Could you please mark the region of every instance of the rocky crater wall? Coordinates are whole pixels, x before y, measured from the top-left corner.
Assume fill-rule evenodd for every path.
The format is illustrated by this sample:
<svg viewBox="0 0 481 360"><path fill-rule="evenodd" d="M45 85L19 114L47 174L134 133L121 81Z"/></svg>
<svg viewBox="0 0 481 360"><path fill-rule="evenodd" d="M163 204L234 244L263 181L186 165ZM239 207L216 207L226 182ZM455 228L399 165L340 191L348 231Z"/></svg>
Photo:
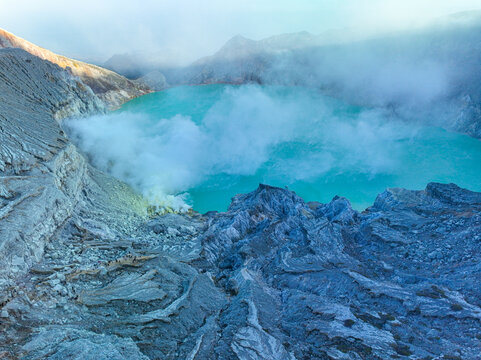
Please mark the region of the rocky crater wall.
<svg viewBox="0 0 481 360"><path fill-rule="evenodd" d="M35 262L41 259L45 244L62 223L70 216L77 203L86 178L87 166L85 160L68 141L58 122L65 117L85 115L105 111L104 105L86 85L58 66L19 49L0 49L0 255L2 259L0 266L0 294L8 287L12 279L22 274Z"/></svg>
<svg viewBox="0 0 481 360"><path fill-rule="evenodd" d="M45 60L49 61L67 70L73 75L79 77L83 83L89 86L108 108L115 109L125 102L131 99L145 94L151 91L145 83L131 81L120 75L112 71L90 64L65 57L54 53L38 46L14 35L0 28L0 48L17 48L22 49L33 55Z"/></svg>

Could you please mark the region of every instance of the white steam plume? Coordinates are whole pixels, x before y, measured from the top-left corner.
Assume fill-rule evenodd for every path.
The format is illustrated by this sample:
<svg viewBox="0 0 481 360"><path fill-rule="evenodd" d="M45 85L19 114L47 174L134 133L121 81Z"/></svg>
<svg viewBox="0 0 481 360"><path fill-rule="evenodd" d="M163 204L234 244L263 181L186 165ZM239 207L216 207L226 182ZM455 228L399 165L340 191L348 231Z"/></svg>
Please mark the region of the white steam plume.
<svg viewBox="0 0 481 360"><path fill-rule="evenodd" d="M358 172L370 174L396 171L399 149L395 140L411 136L413 132L408 126L397 121L386 121L386 113L378 110L367 110L352 114L345 118L337 113L345 104L301 88L289 92L289 96L280 96L258 86L244 86L237 88L226 88L220 99L211 107L200 123L196 123L189 117L179 115L166 119L126 112L74 120L68 124L70 133L81 149L89 155L94 165L127 182L149 199L152 204L167 206L179 211L186 210L185 195L178 196L206 180L209 176L223 173L231 175L253 175L268 161L276 161L273 172L288 183L292 181L313 179L335 168L339 171L350 171L355 167ZM276 147L288 143L301 143L307 147L316 147L316 151L309 151L307 155L298 154L284 158L276 154Z"/></svg>

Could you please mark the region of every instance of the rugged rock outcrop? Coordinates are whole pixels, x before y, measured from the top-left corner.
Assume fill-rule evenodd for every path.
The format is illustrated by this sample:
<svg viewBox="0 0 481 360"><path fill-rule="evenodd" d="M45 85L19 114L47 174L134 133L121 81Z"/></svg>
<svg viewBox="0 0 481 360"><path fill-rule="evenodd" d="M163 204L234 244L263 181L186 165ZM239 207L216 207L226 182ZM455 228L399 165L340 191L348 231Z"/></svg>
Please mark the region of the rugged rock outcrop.
<svg viewBox="0 0 481 360"><path fill-rule="evenodd" d="M205 259L217 281L231 296L231 301L220 317L222 343L216 347L219 358L262 358L281 359L298 358L341 359L432 358L436 357L474 359L479 355L479 339L481 306L478 288L481 244L481 194L463 190L454 185L429 184L424 191L389 190L378 196L373 206L362 213L354 212L345 198L336 198L329 204L305 203L291 191L261 185L254 193L236 196L227 213L214 216L209 220L208 230L202 235Z"/></svg>
<svg viewBox="0 0 481 360"><path fill-rule="evenodd" d="M126 101L150 92L150 90L145 84L133 82L118 74L109 70L93 65L65 57L51 52L16 36L4 30L0 29L0 48L20 48L39 58L49 61L67 70L81 79L84 84L88 85L101 100L110 108L116 108Z"/></svg>
<svg viewBox="0 0 481 360"><path fill-rule="evenodd" d="M169 87L169 85L167 82L166 78L163 73L157 70L156 70L149 72L136 80L134 81L139 82L145 84L151 89L155 91L160 91L165 89Z"/></svg>
<svg viewBox="0 0 481 360"><path fill-rule="evenodd" d="M95 352L96 359L145 359L384 359L388 358L445 359L476 359L479 355L481 327L481 308L479 284L481 243L481 195L451 185L432 184L422 191L391 189L378 196L373 206L362 213L353 210L345 198L334 198L330 204L307 203L290 191L263 185L251 193L237 196L226 213L210 213L203 216L168 215L155 218L135 228L111 230L101 217L85 219L74 216L52 240L45 258L18 284L16 295L4 306L0 347L7 354L21 354L26 358L88 358Z"/></svg>
<svg viewBox="0 0 481 360"><path fill-rule="evenodd" d="M56 65L38 58L20 49L2 49L0 53L0 253L2 260L0 267L0 280L4 291L8 278L25 271L27 266L41 259L45 242L71 213L80 194L87 169L87 164L68 141L57 121L67 116L87 114L104 110L103 105L90 89Z"/></svg>

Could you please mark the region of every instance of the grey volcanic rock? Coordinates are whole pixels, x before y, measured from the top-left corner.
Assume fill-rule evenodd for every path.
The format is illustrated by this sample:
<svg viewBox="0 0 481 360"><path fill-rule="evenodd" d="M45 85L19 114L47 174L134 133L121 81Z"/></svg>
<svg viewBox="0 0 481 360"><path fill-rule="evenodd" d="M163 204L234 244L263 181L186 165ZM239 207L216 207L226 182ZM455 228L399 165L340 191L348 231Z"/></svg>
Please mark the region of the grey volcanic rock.
<svg viewBox="0 0 481 360"><path fill-rule="evenodd" d="M139 82L145 84L151 89L156 91L160 91L165 89L169 87L169 85L163 73L159 71L151 71L134 81Z"/></svg>
<svg viewBox="0 0 481 360"><path fill-rule="evenodd" d="M98 360L121 360L125 359L138 360L148 360L148 358L140 352L138 348L132 340L117 337L113 335L108 335L98 334L79 329L64 327L42 328L30 342L24 345L23 349L27 354L24 359L36 359L43 358L63 360L65 359Z"/></svg>
<svg viewBox="0 0 481 360"><path fill-rule="evenodd" d="M461 110L457 117L454 125L454 129L458 129L477 138L481 139L481 102L473 100L473 96L467 94L458 99L461 109Z"/></svg>
<svg viewBox="0 0 481 360"><path fill-rule="evenodd" d="M18 49L1 49L0 54L0 90L0 114L2 121L0 160L0 170L7 171L11 168L15 172L28 169L39 160L48 160L61 149L67 146L67 140L60 127L54 119L60 120L68 116L83 115L104 111L103 106L96 96L80 81L74 78L54 64L49 63Z"/></svg>
<svg viewBox="0 0 481 360"><path fill-rule="evenodd" d="M17 48L22 49L37 57L51 62L69 71L74 75L79 77L85 85L89 86L94 92L104 103L108 108L116 108L125 102L131 99L148 93L150 90L145 84L133 82L114 72L100 67L65 57L54 53L18 37L0 28L0 48Z"/></svg>
<svg viewBox="0 0 481 360"><path fill-rule="evenodd" d="M90 355L95 351L120 358L201 359L295 359L478 358L481 329L481 309L479 284L481 243L481 195L451 185L433 184L422 191L391 189L378 196L373 206L362 213L353 210L345 198L336 198L328 204L307 203L290 191L263 185L253 192L235 197L228 212L198 216L172 214L154 218L131 228L109 227L115 220L92 214L74 215L53 239L45 258L33 268L18 287L18 294L2 308L8 317L2 323L0 350L30 358L41 358L45 354L59 358L65 354L75 354L72 349L85 349L78 354ZM73 336L55 336L55 341L48 343L45 339L64 330ZM85 212L92 211L91 205L85 205ZM101 342L106 350L96 350ZM134 351L134 343L143 355Z"/></svg>
<svg viewBox="0 0 481 360"><path fill-rule="evenodd" d="M0 254L3 260L0 266L0 280L4 291L8 283L4 276L10 277L26 271L26 266L41 259L45 242L70 214L79 197L87 168L86 162L68 142L56 119L60 120L67 116L84 115L104 110L103 105L88 87L57 66L18 49L0 49L0 240Z"/></svg>
<svg viewBox="0 0 481 360"><path fill-rule="evenodd" d="M41 261L56 260L58 266L70 258L64 253L62 258L51 254L54 238L64 233L61 229L75 219L80 224L86 223L92 233L113 238L120 231L129 230L145 216L145 206L143 200L125 185L92 169L66 137L60 123L65 117L84 116L105 111L104 105L88 86L65 70L50 62L41 59L19 49L0 49L0 253L2 260L0 267L0 300L2 325L8 325L11 314L24 311L24 306L15 307L16 299L25 298L22 284L29 269ZM71 347L58 343L58 353L63 355L76 353L75 348L85 344L99 344L99 336L80 331L85 337L73 342ZM113 337L102 337L109 340L120 354L131 345L138 352L136 345L129 341ZM48 281L54 288L53 294L68 294L68 290L60 284L63 278L60 274L55 278ZM9 356L16 358L24 350L19 349L14 353L2 353L2 357ZM34 347L27 348L42 355L42 349ZM2 351L9 342L2 336ZM124 354L135 353L127 349Z"/></svg>
<svg viewBox="0 0 481 360"><path fill-rule="evenodd" d="M454 185L429 184L425 191L390 190L378 196L374 205L362 214L353 211L346 199L336 198L329 204L306 204L294 194L286 190L264 186L252 193L236 197L228 211L209 220L208 231L202 236L205 259L216 280L232 297L228 307L222 313L220 320L224 325L220 343L216 348L217 358L280 358L384 359L394 357L433 358L441 355L474 360L479 354L479 333L481 329L481 308L479 288L481 215L481 194L463 190Z"/></svg>

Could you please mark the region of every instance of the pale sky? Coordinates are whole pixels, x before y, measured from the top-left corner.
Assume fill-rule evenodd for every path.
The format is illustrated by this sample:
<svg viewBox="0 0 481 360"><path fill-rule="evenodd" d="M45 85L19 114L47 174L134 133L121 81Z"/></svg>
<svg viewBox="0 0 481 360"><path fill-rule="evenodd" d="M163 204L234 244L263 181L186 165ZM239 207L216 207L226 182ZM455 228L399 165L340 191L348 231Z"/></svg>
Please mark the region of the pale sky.
<svg viewBox="0 0 481 360"><path fill-rule="evenodd" d="M231 37L238 34L255 39L288 32L307 31L316 34L332 29L355 28L359 29L397 27L425 21L456 12L481 9L481 0L156 0L79 0L75 1L57 0L0 0L0 27L39 45L67 56L101 62L108 59L112 54L139 51L146 53L161 53L188 61L213 53Z"/></svg>

